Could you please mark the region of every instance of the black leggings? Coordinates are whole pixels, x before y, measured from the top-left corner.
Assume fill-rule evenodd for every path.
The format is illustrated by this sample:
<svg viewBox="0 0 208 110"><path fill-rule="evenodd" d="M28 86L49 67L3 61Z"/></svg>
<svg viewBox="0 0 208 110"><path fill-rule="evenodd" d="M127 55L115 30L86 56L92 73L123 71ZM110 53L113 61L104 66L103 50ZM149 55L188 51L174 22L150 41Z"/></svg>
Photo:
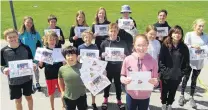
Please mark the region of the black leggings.
<svg viewBox="0 0 208 110"><path fill-rule="evenodd" d="M120 72L107 72L107 77L110 81L111 83L113 78L114 80L114 81L116 92L116 96L117 100L121 100L121 87L120 76ZM107 98L109 97L110 86L112 85L110 85L108 86L104 89L104 97Z"/></svg>
<svg viewBox="0 0 208 110"><path fill-rule="evenodd" d="M198 77L201 71L202 70L197 70L193 69L193 71L191 79L191 88L190 95L193 96L195 91L197 80ZM186 86L188 81L191 73L192 72L188 73L186 76L185 74L183 79L181 93L183 96L186 88Z"/></svg>

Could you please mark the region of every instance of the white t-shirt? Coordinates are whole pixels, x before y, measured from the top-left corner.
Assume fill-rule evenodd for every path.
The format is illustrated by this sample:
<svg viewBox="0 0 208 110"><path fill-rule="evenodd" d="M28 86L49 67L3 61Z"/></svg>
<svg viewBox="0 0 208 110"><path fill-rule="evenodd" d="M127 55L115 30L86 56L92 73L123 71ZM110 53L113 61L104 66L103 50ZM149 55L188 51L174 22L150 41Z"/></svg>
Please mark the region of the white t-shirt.
<svg viewBox="0 0 208 110"><path fill-rule="evenodd" d="M149 41L148 51L147 51L157 62L158 60L158 56L160 52L161 45L159 41L157 40L152 40L154 41Z"/></svg>
<svg viewBox="0 0 208 110"><path fill-rule="evenodd" d="M187 32L185 36L184 42L190 49L192 45L195 45L200 46L201 49L205 49L205 51L208 51L207 48L208 50L208 37L204 32L203 35L199 36L195 33L197 32L191 31L193 32ZM196 70L201 69L202 69L204 64L204 60L192 60L191 59L190 64L192 68L193 69L198 69Z"/></svg>

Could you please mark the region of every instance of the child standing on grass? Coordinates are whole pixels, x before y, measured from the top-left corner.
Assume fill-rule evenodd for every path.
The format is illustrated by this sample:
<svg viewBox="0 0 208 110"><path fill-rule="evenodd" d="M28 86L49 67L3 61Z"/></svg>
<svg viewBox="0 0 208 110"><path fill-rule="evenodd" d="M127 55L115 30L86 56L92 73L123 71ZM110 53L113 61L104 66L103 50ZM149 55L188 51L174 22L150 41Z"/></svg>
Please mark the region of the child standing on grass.
<svg viewBox="0 0 208 110"><path fill-rule="evenodd" d="M127 56L123 62L123 65L121 71L121 82L126 85L130 83L132 78L129 77L129 73L132 72L140 72L150 71L152 76L148 83L150 83L156 86L158 85L158 79L157 81L158 75L158 68L157 61L147 53L149 41L145 35L141 34L136 36L133 45L133 52L131 55ZM126 96L126 101L128 110L137 110L138 107L138 110L148 110L151 92L152 91L133 90L125 90L127 91ZM139 81L138 82L139 84Z"/></svg>
<svg viewBox="0 0 208 110"><path fill-rule="evenodd" d="M48 20L49 27L47 28L50 29L59 29L60 31L60 36L58 36L58 40L59 40L57 45L59 45L56 47L61 48L62 46L63 44L64 46L65 40L65 39L62 31L60 27L56 26L57 22L57 17L56 16L51 14L52 15L49 15L47 20Z"/></svg>
<svg viewBox="0 0 208 110"><path fill-rule="evenodd" d="M203 49L206 51L208 51L208 35L203 32L205 24L205 20L203 19L196 19L193 24L193 27L194 31L190 32L187 33L185 37L184 43L190 48L194 48L198 50ZM190 97L190 104L192 108L197 108L197 107L196 103L194 99L195 88L196 88L197 79L204 65L204 59L200 59L202 60L191 60L190 63L192 70L191 86ZM185 89L191 73L191 71L184 75L184 76L182 84L181 95L179 101L179 105L182 106L185 104L185 100L184 95Z"/></svg>
<svg viewBox="0 0 208 110"><path fill-rule="evenodd" d="M88 26L86 22L85 13L81 10L79 10L76 15L76 20L74 21L76 21L75 25L72 26L70 30L70 32L69 41L74 44L72 45L76 47L77 48L79 48L77 47L85 42L81 39L83 38L77 38L79 37L75 35L75 28L76 26L81 27L88 27Z"/></svg>
<svg viewBox="0 0 208 110"><path fill-rule="evenodd" d="M171 29L169 33L167 38L164 41L160 51L159 58L159 71L162 88L161 89L161 94L162 110L172 110L172 105L174 101L175 95L178 87L182 79L182 76L187 74L190 70L190 60L188 47L183 43L183 31L181 27L177 25L172 28Z"/></svg>
<svg viewBox="0 0 208 110"><path fill-rule="evenodd" d="M92 26L92 32L94 33L95 39L95 43L98 47L100 50L100 46L103 41L108 37L108 35L102 36L98 36L96 32L95 34L95 25L107 25L111 23L107 20L107 16L106 9L102 7L100 7L97 11L97 13L96 13L94 22Z"/></svg>
<svg viewBox="0 0 208 110"><path fill-rule="evenodd" d="M9 74L10 69L9 71L8 65L9 61L34 59L33 58L33 56L31 50L28 46L22 45L24 44L19 43L18 37L18 33L16 30L12 29L8 29L4 31L4 38L9 44L1 49L1 69L2 73L8 76L8 80L10 93L10 98L11 100L15 99L16 110L21 110L23 109L22 104L22 95L24 95L27 101L28 106L28 110L33 110L33 99L31 93L32 95L32 76L31 75L13 78L10 78ZM34 70L35 72L35 69Z"/></svg>
<svg viewBox="0 0 208 110"><path fill-rule="evenodd" d="M67 46L69 47L64 48L62 54L63 52L63 55L66 59L66 65L62 66L59 70L58 76L58 80L62 96L63 99L66 107L66 110L75 110L77 106L78 110L86 110L86 89L80 77L81 75L79 69L81 69L81 63L80 65L77 61L77 51L76 47L71 46Z"/></svg>
<svg viewBox="0 0 208 110"><path fill-rule="evenodd" d="M160 49L161 47L160 43L157 39L156 41L156 37L157 29L152 25L150 25L146 27L146 35L148 39L148 41L149 43L147 52L157 61L158 61Z"/></svg>
<svg viewBox="0 0 208 110"><path fill-rule="evenodd" d="M126 44L123 40L122 41L118 35L118 33L119 29L117 24L115 23L111 23L109 26L108 35L109 33L109 38L102 42L101 44L101 48L100 53L102 53L102 58L104 59L106 55L105 51L106 47L113 48L124 48L124 53L123 57L126 57L124 56L129 55L129 52ZM125 108L124 104L121 101L121 90L120 73L121 69L122 61L108 61L108 63L106 69L107 73L107 77L112 83L112 79L114 79L114 82L116 90L117 105L119 106L119 109L124 110ZM112 85L108 85L104 90L104 100L102 105L102 109L104 110L108 109L107 108L110 86Z"/></svg>
<svg viewBox="0 0 208 110"><path fill-rule="evenodd" d="M159 10L158 13L158 23L157 21L154 25L157 29L157 27L161 27L168 28L168 32L171 28L166 20L168 14L167 10L163 9L161 10ZM168 36L157 36L156 39L160 41L160 43L164 42L162 41Z"/></svg>
<svg viewBox="0 0 208 110"><path fill-rule="evenodd" d="M44 70L46 81L47 87L49 98L50 98L51 110L55 110L54 105L54 96L56 88L57 86L59 93L60 91L60 89L58 83L58 74L59 68L64 64L61 62L54 62L51 66L51 64L44 63L40 61L39 62L39 66L41 69L45 67L45 70ZM50 32L46 34L43 39L44 45L45 45L47 49L52 50L54 49L52 48L56 48L56 45L58 41L58 37L56 33L54 32ZM64 109L64 105L63 103L63 107Z"/></svg>
<svg viewBox="0 0 208 110"><path fill-rule="evenodd" d="M82 34L82 38L85 43L84 43L78 47L78 55L80 55L80 50L82 49L97 50L98 50L98 46L97 48L96 44L92 44L93 34L91 31L84 31ZM93 110L98 110L98 109L95 102L95 96L92 95L92 104ZM80 59L80 56L78 56L78 59Z"/></svg>
<svg viewBox="0 0 208 110"><path fill-rule="evenodd" d="M29 16L25 16L23 20L23 23L19 31L20 33L19 39L22 44L23 42L23 44L28 46L31 49L33 57L34 58L37 47L42 47L42 43L40 35L36 30L34 25L33 18ZM41 91L41 87L39 83L39 69L37 68L35 72L36 86L36 88L39 90L37 91ZM35 88L33 85L33 92L35 92Z"/></svg>

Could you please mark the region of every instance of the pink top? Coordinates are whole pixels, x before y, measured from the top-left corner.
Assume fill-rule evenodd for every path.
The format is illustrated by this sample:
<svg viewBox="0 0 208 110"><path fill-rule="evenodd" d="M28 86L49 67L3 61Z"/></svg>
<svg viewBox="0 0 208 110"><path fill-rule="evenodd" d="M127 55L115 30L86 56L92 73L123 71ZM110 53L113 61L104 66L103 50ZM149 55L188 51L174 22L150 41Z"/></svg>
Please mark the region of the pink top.
<svg viewBox="0 0 208 110"><path fill-rule="evenodd" d="M142 60L139 61L142 63L139 63L143 66L141 66L141 70L140 71L152 71L152 78L158 78L158 66L157 61L153 58L147 53ZM139 71L138 65L138 57L134 55L133 54L135 53L132 53L132 55L127 56L123 62L123 63L121 71L121 75L124 76L128 76L129 71ZM147 91L133 90L126 90L129 95L134 99L146 99L150 97L151 93L151 91Z"/></svg>

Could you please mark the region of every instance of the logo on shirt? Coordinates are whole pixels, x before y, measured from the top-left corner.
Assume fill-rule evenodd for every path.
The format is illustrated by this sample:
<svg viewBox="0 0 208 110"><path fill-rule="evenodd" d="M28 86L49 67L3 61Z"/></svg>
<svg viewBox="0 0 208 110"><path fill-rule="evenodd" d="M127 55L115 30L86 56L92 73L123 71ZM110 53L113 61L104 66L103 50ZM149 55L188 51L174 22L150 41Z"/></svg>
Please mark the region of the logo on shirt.
<svg viewBox="0 0 208 110"><path fill-rule="evenodd" d="M130 65L127 69L129 70L127 71L132 71L132 69Z"/></svg>

